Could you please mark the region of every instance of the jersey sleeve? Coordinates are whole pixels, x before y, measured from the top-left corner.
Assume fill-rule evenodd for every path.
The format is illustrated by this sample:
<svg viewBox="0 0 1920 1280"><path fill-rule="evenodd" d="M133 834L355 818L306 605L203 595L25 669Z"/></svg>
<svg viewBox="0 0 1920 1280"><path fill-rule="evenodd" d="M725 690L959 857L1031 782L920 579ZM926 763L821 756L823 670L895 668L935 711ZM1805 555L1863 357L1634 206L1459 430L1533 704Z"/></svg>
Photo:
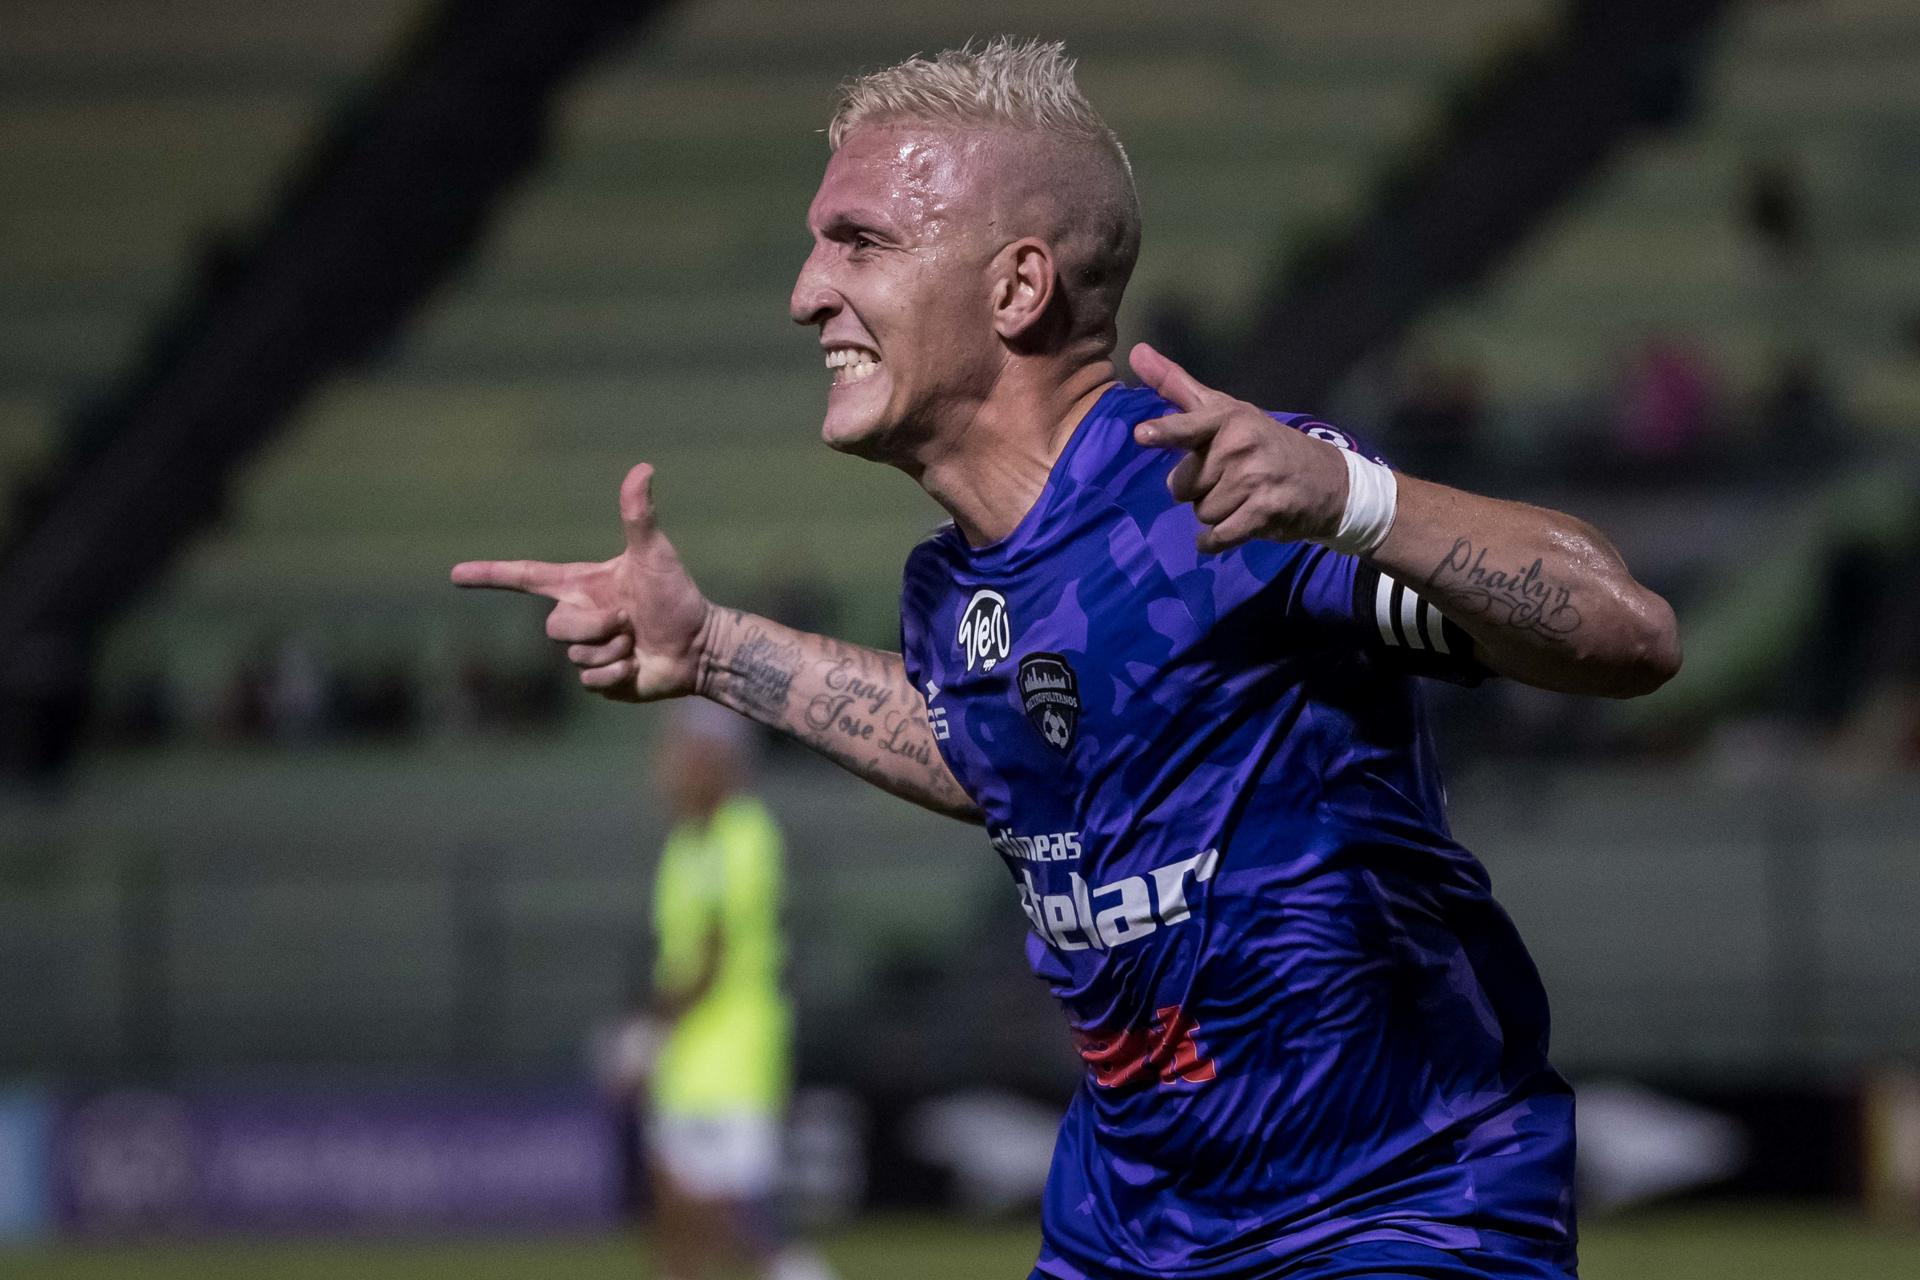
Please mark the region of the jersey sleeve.
<svg viewBox="0 0 1920 1280"><path fill-rule="evenodd" d="M1473 686L1494 673L1476 658L1472 637L1409 586L1358 558L1318 544L1254 542L1202 561L1210 572L1212 603L1218 618L1247 609L1262 628L1315 636L1324 642L1367 650L1391 668ZM1388 466L1384 460L1346 430L1303 415L1275 415L1280 424Z"/></svg>
<svg viewBox="0 0 1920 1280"><path fill-rule="evenodd" d="M937 563L937 542L949 526L943 525L918 543L908 555L902 575L899 645L904 667L912 684L918 689L924 681L922 653L929 619L938 597L937 585L944 577Z"/></svg>
<svg viewBox="0 0 1920 1280"><path fill-rule="evenodd" d="M1268 591L1280 588L1276 598L1262 603L1283 608L1290 618L1345 639L1405 672L1473 685L1493 674L1475 655L1472 637L1411 587L1354 556L1315 545L1295 560L1289 580L1271 582Z"/></svg>

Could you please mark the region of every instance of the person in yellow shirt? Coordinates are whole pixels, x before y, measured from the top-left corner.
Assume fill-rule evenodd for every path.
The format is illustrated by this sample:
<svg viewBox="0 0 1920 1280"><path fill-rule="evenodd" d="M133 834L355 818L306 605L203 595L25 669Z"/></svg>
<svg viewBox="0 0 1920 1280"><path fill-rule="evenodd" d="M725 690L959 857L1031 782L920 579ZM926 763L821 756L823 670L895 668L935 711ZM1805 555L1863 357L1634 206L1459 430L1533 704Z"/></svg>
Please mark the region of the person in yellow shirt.
<svg viewBox="0 0 1920 1280"><path fill-rule="evenodd" d="M778 1226L774 1200L780 1166L781 1121L791 1081L792 1011L780 984L783 944L779 920L782 872L782 836L763 803L747 791L750 746L748 722L715 704L692 700L676 708L656 766L675 819L657 868L652 906L656 948L652 1006L659 1039L650 1082L650 1139L663 1274L669 1280L689 1280L737 1258L751 1261L771 1280L830 1280L831 1273L817 1255L788 1241Z"/></svg>

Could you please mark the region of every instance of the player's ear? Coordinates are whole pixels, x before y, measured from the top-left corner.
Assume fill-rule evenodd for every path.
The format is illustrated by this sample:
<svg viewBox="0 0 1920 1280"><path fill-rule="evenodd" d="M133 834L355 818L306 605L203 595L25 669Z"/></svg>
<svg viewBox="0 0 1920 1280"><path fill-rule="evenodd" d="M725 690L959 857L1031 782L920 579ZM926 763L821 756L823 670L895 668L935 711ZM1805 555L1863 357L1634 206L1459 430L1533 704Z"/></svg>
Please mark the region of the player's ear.
<svg viewBox="0 0 1920 1280"><path fill-rule="evenodd" d="M993 263L993 320L997 334L1011 342L1029 334L1053 303L1058 287L1058 277L1052 250L1043 241L1029 237L1012 242L1000 251Z"/></svg>

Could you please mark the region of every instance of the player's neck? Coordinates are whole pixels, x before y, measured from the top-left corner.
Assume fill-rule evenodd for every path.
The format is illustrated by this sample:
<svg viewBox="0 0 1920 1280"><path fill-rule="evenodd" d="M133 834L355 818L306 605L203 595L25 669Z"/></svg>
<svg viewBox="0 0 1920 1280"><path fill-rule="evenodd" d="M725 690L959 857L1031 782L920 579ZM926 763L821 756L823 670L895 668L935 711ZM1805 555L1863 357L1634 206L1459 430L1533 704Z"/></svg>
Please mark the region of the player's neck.
<svg viewBox="0 0 1920 1280"><path fill-rule="evenodd" d="M1062 379L1058 371L1014 367L966 427L908 469L920 486L946 510L971 546L985 546L1009 536L1039 499L1053 467L1085 415L1116 379L1110 358L1087 363Z"/></svg>

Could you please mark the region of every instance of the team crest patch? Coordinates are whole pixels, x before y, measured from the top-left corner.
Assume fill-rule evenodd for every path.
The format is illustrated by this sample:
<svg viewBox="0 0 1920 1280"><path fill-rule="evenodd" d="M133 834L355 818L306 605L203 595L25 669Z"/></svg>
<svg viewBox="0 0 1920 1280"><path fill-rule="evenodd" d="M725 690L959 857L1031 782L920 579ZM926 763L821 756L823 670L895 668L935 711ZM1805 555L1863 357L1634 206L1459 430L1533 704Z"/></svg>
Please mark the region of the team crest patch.
<svg viewBox="0 0 1920 1280"><path fill-rule="evenodd" d="M1062 655L1051 653L1033 653L1020 661L1017 683L1026 714L1048 745L1063 753L1069 750L1075 738L1081 706L1076 674Z"/></svg>
<svg viewBox="0 0 1920 1280"><path fill-rule="evenodd" d="M963 613L955 640L966 657L967 670L971 672L978 664L983 671L991 671L997 663L1011 656L1011 625L1005 599L1000 593L989 589L982 589L975 592Z"/></svg>

